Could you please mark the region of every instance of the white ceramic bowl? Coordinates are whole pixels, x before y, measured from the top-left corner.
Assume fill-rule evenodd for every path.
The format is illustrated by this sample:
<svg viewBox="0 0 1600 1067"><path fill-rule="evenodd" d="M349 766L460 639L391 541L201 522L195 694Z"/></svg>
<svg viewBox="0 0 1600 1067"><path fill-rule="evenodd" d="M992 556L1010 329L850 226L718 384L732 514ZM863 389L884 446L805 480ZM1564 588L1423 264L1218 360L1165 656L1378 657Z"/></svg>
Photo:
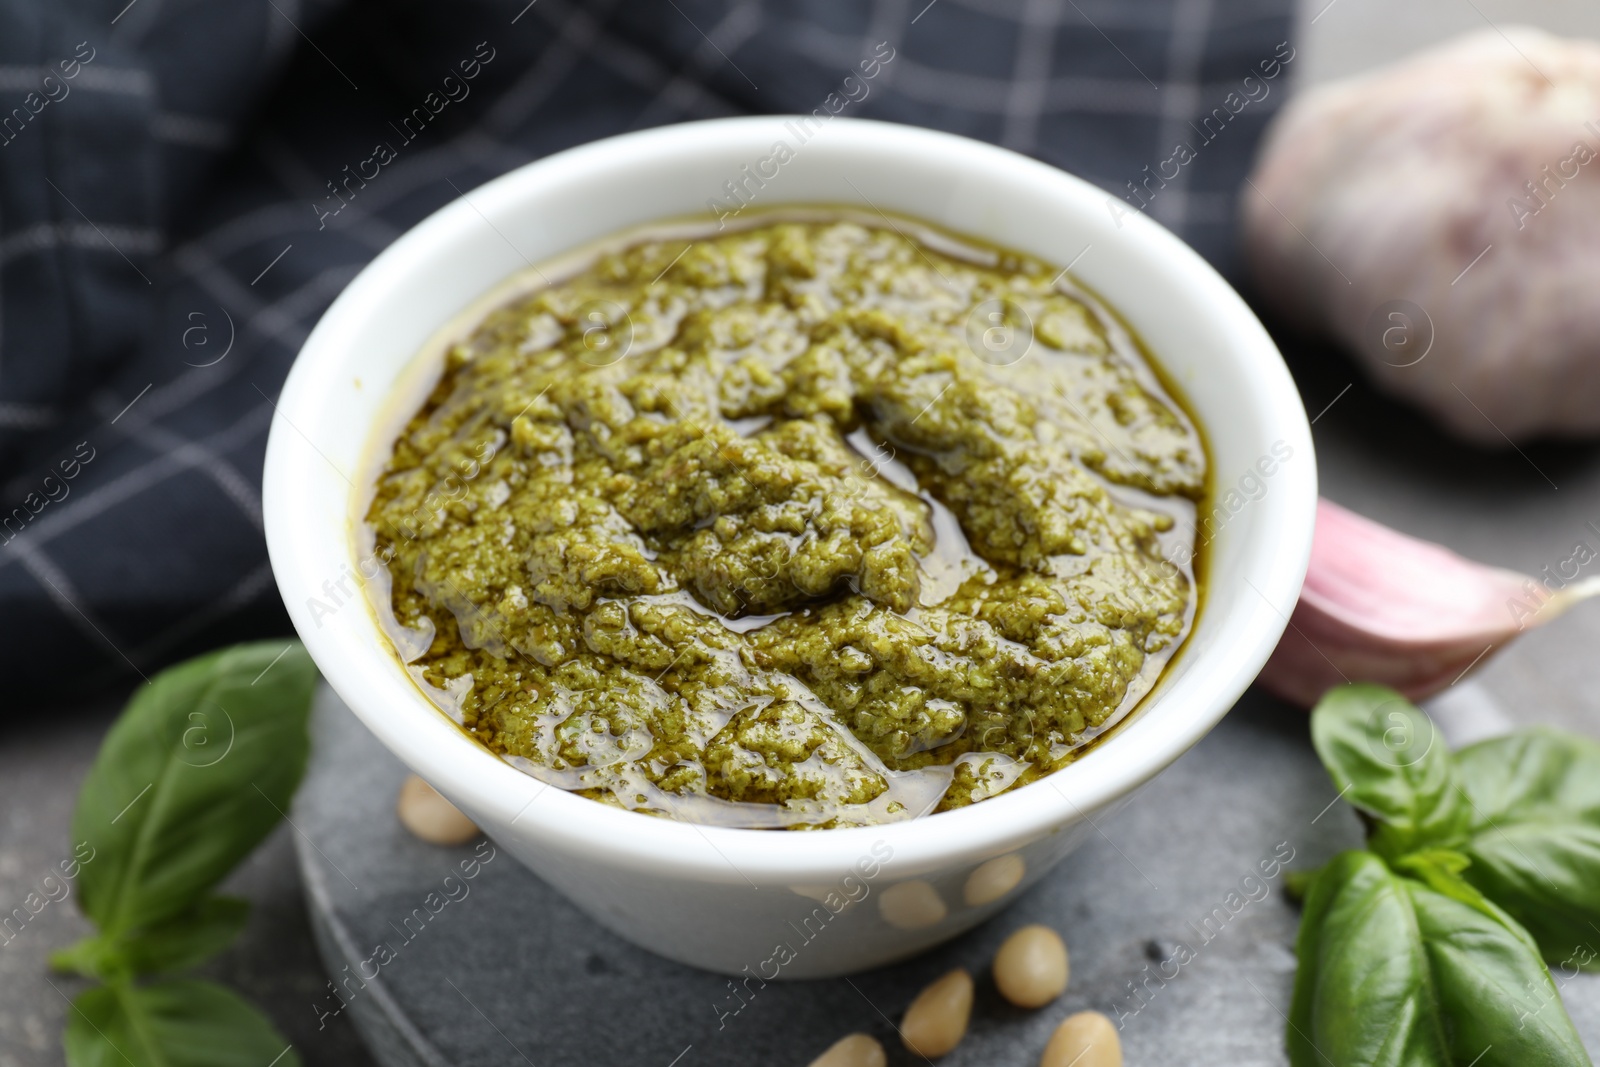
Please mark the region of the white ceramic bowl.
<svg viewBox="0 0 1600 1067"><path fill-rule="evenodd" d="M1309 430L1298 394L1270 338L1240 298L1201 258L1173 235L1096 188L1049 166L980 142L906 126L834 118L803 143L783 116L687 123L601 140L522 167L452 202L397 240L351 282L310 335L285 384L271 432L265 470L266 533L279 587L297 629L329 684L389 748L476 820L495 841L604 925L663 956L706 968L765 979L815 977L852 972L913 954L987 918L1064 857L1108 815L1213 727L1253 680L1281 635L1302 583L1313 529L1317 479ZM367 474L369 440L402 371L440 327L513 272L622 229L698 212L781 140L794 151L756 203L835 203L902 213L1065 265L1129 320L1185 395L1208 436L1221 519L1213 524L1204 609L1157 691L1105 744L1043 781L965 809L880 827L795 833L704 827L627 812L545 786L481 749L419 694L391 651L353 582L353 484Z"/></svg>

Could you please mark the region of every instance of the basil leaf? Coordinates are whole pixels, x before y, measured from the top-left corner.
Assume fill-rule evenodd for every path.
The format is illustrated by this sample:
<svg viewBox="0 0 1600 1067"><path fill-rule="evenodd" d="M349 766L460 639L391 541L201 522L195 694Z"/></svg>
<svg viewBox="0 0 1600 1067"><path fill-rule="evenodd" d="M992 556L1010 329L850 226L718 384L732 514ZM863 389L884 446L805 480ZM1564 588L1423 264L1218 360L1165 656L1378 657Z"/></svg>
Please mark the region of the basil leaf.
<svg viewBox="0 0 1600 1067"><path fill-rule="evenodd" d="M176 980L142 987L124 983L91 989L74 1000L63 1040L69 1067L269 1067L300 1067L300 1058L265 1016L239 997L216 984L195 980Z"/></svg>
<svg viewBox="0 0 1600 1067"><path fill-rule="evenodd" d="M1299 965L1287 1039L1292 1067L1568 1067L1591 1063L1531 939L1493 905L1480 899L1474 905L1393 872L1372 852L1352 851L1340 855L1319 874L1308 895L1298 942ZM1424 861L1438 877L1453 878L1447 865Z"/></svg>
<svg viewBox="0 0 1600 1067"><path fill-rule="evenodd" d="M1418 1023L1426 1019L1428 991L1421 987L1423 970L1410 910L1384 863L1368 851L1349 851L1336 856L1317 876L1306 897L1297 944L1298 967L1287 1036L1290 1067L1388 1067L1428 1067L1451 1064L1441 1031Z"/></svg>
<svg viewBox="0 0 1600 1067"><path fill-rule="evenodd" d="M1472 863L1463 876L1530 931L1550 965L1570 971L1600 967L1600 743L1540 728L1482 742L1458 752L1457 761L1463 786L1471 802L1473 822L1469 839L1459 847Z"/></svg>
<svg viewBox="0 0 1600 1067"><path fill-rule="evenodd" d="M109 939L158 925L192 909L277 824L303 772L309 745L306 724L316 671L300 644L266 643L237 646L185 662L160 673L136 694L106 737L81 792L73 822L74 839L89 842L97 850L94 861L83 866L79 882L79 905Z"/></svg>
<svg viewBox="0 0 1600 1067"><path fill-rule="evenodd" d="M251 910L248 902L237 898L209 897L194 909L161 923L114 939L96 934L50 956L52 967L110 981L138 976L173 973L197 965L229 946L243 928Z"/></svg>
<svg viewBox="0 0 1600 1067"><path fill-rule="evenodd" d="M1428 717L1393 690L1372 684L1342 685L1328 692L1314 709L1311 724L1313 742L1336 787L1368 818L1371 849L1390 859L1430 846L1454 847L1469 829L1472 810L1459 786L1450 751Z"/></svg>
<svg viewBox="0 0 1600 1067"><path fill-rule="evenodd" d="M217 896L208 898L193 909L163 923L123 937L115 946L133 972L140 975L153 975L177 972L201 963L231 944L246 924L250 913L250 903L241 899Z"/></svg>

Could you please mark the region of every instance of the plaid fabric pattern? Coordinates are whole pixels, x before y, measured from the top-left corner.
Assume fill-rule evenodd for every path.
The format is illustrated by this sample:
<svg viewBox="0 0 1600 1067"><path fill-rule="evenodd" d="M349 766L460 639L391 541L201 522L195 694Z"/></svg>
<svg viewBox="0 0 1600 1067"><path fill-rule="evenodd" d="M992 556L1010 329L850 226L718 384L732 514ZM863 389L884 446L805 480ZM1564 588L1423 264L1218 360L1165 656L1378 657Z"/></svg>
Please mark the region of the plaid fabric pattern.
<svg viewBox="0 0 1600 1067"><path fill-rule="evenodd" d="M648 125L743 113L813 111L885 41L894 54L843 113L935 127L1012 147L1099 183L1125 211L1145 210L1230 271L1234 204L1264 122L1285 96L1290 0L615 0L461 0L457 3L258 0L0 0L0 620L0 673L18 685L99 684L149 673L169 659L249 633L287 632L266 559L258 481L275 395L309 327L365 262L426 213L505 170L578 143Z"/></svg>

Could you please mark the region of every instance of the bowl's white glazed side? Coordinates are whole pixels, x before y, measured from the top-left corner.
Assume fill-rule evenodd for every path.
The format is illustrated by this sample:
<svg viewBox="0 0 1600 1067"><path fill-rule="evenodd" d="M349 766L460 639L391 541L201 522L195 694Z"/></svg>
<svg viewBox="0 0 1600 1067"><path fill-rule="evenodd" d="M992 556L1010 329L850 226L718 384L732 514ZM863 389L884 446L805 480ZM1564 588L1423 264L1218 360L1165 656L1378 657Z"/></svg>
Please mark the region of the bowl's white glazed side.
<svg viewBox="0 0 1600 1067"><path fill-rule="evenodd" d="M1086 821L1059 832L1045 835L1011 853L1023 862L1027 874L1003 897L972 906L966 902L963 888L977 864L961 863L910 880L898 876L891 861L869 878L852 869L818 881L758 889L738 880L709 889L704 881L663 875L624 877L604 864L576 863L515 838L496 838L499 843L588 914L624 938L671 959L721 973L787 980L829 977L864 970L905 959L969 929L998 912L1096 833ZM935 893L945 908L944 915L926 922L919 914L904 919L888 892L915 884L922 893ZM639 907L643 895L649 896L649 907ZM792 960L778 946L788 946Z"/></svg>
<svg viewBox="0 0 1600 1067"><path fill-rule="evenodd" d="M1304 412L1276 349L1239 299L1191 250L1141 216L1112 217L1105 194L1060 172L999 149L907 127L837 120L802 147L762 193L761 208L788 202L846 203L905 214L1062 264L1080 257L1073 271L1129 320L1186 398L1207 433L1218 492L1233 485L1280 441L1293 456L1216 532L1208 559L1206 602L1187 645L1166 674L1156 698L1082 761L1042 782L967 809L892 826L797 834L703 828L635 815L545 787L486 754L416 693L359 595L342 599L328 615L324 583L352 569L352 507L371 433L401 372L442 324L515 271L633 225L699 212L743 166L767 155L776 139L796 140L779 119L739 119L671 127L604 141L533 164L467 194L402 237L351 284L312 333L284 388L269 447L265 492L269 543L277 579L295 624L331 685L392 750L471 814L501 843L622 934L678 959L735 973L751 961L748 953L812 906L790 888L834 883L879 841L893 853L872 885L922 878L944 890L991 856L1026 848L1029 881L1063 856L1080 835L1069 831L1156 774L1214 724L1254 677L1283 629L1304 575L1315 505L1314 465ZM997 907L968 908L951 901L948 918L918 931L896 930L866 907L847 907L833 925L861 928L834 934L784 975L837 973L903 955L976 922Z"/></svg>

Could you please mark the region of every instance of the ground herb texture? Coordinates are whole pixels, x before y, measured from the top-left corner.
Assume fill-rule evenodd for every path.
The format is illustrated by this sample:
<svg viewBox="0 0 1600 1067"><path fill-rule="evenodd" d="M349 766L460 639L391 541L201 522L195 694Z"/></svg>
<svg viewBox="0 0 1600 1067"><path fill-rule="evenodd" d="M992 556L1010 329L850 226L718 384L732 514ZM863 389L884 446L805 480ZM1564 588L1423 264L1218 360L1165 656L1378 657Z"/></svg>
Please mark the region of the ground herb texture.
<svg viewBox="0 0 1600 1067"><path fill-rule="evenodd" d="M440 382L395 442L366 518L391 584L381 608L414 675L482 743L540 779L631 809L719 825L793 828L856 825L904 818L974 802L1064 766L1089 735L1145 693L1188 629L1198 600L1193 573L1166 560L1204 492L1207 460L1197 432L1113 317L1048 265L1009 253L959 249L904 229L837 220L775 223L694 239L647 240L603 255L581 272L496 310L448 354Z"/></svg>

